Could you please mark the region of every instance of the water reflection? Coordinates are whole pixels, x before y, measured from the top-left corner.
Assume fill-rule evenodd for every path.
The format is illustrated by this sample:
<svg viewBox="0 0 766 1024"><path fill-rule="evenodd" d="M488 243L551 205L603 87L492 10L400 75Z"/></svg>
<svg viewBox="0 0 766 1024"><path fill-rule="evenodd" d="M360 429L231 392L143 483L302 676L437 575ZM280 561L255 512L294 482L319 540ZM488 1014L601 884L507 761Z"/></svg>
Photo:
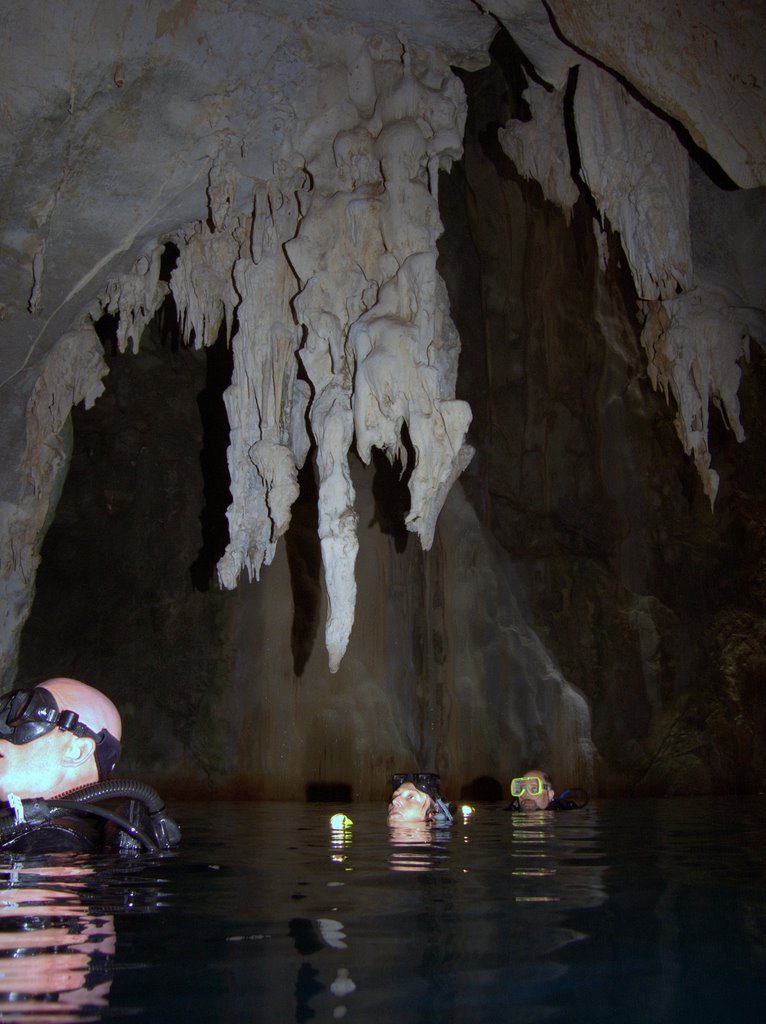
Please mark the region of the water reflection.
<svg viewBox="0 0 766 1024"><path fill-rule="evenodd" d="M436 828L424 822L395 823L388 826L390 844L395 848L389 859L389 866L392 871L405 872L429 872L435 870L446 870L444 847L451 837L450 829Z"/></svg>
<svg viewBox="0 0 766 1024"><path fill-rule="evenodd" d="M514 882L514 900L519 903L564 903L570 907L584 908L596 906L606 899L603 858L597 809L591 808L586 819L562 821L559 815L546 811L517 813L512 814L512 878Z"/></svg>
<svg viewBox="0 0 766 1024"><path fill-rule="evenodd" d="M3 888L0 892L0 1016L3 1021L84 1021L100 1019L100 1010L107 1005L112 982L112 961L115 951L114 915L91 912L82 899L92 868L74 863L28 867L17 862L9 869L0 870Z"/></svg>
<svg viewBox="0 0 766 1024"><path fill-rule="evenodd" d="M562 954L568 947L588 937L584 930L570 926L571 911L598 906L606 900L604 856L597 809L560 815L549 812L509 814L497 807L483 807L455 822L450 830L400 828L389 830L389 870L420 875L409 887L388 893L388 905L399 914L399 942L388 947L385 927L376 938L376 954L394 977L410 976L409 988L429 1021L457 1019L494 1020L512 1010L514 1022L537 1022L555 1016L554 1004L548 1001L549 992L568 975L569 968ZM409 1008L400 1002L396 1012L406 1018Z"/></svg>
<svg viewBox="0 0 766 1024"><path fill-rule="evenodd" d="M72 854L18 859L0 865L0 1021L37 1024L99 1021L109 1004L116 946L115 911L154 910L159 904L155 885L137 884L134 865L115 866L111 859L104 865Z"/></svg>
<svg viewBox="0 0 766 1024"><path fill-rule="evenodd" d="M392 1020L399 1024L564 1022L568 1024L695 1020L699 1024L760 1018L745 1003L764 988L763 809L752 808L708 816L698 801L691 809L607 801L573 812L515 815L496 805L479 805L469 820L456 820L449 831L414 829L389 831L381 805L354 805L352 827L335 831L329 827L333 807L253 805L191 808L184 814L185 846L180 859L162 867L172 871L173 905L164 910L161 930L138 916L126 921L116 910L117 966L107 1015L167 1023L178 1020L357 1022ZM720 948L730 953L725 973L720 970Z"/></svg>

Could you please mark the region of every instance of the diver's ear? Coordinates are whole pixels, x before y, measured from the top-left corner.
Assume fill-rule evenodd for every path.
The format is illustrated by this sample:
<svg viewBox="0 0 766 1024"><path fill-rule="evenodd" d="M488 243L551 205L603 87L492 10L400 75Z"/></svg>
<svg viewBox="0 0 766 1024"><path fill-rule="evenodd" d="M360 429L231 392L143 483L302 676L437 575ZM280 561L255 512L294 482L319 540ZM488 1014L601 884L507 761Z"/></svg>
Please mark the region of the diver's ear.
<svg viewBox="0 0 766 1024"><path fill-rule="evenodd" d="M65 748L63 760L65 765L71 768L80 766L86 763L94 755L95 749L95 741L89 737L79 737L73 736Z"/></svg>

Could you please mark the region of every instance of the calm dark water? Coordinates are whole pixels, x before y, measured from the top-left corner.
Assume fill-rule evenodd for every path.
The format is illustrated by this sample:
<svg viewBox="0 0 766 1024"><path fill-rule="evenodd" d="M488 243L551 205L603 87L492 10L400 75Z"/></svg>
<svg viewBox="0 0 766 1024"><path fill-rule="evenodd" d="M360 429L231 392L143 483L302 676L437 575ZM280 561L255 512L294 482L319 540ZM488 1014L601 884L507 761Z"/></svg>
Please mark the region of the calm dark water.
<svg viewBox="0 0 766 1024"><path fill-rule="evenodd" d="M742 1022L763 1020L766 991L766 799L717 802L706 799L597 802L583 810L557 814L514 815L495 805L479 805L474 816L436 833L389 834L383 805L177 804L170 808L184 830L181 852L164 859L0 861L0 1021L270 1022L515 1022ZM329 818L342 810L354 820L346 831L333 831Z"/></svg>

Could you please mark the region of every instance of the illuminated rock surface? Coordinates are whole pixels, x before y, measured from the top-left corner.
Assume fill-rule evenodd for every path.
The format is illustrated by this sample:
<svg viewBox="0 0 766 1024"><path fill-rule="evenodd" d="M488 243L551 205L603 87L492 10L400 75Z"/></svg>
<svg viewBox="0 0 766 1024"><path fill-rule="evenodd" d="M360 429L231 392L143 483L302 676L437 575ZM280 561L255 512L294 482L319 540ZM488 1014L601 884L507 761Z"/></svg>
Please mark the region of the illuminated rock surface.
<svg viewBox="0 0 766 1024"><path fill-rule="evenodd" d="M238 771L262 794L273 765L289 760L282 795L295 795L303 778L357 774L362 793L405 759L435 758L461 778L527 755L549 756L566 773L640 776L688 681L666 682L692 602L678 610L652 567L676 556L667 534L683 528L677 477L691 459L711 520L688 531L695 549L732 522L731 495L742 487L727 445L745 447L759 423L753 378L766 334L763 96L762 10L751 3L652 4L445 0L371 6L352 0L307 8L298 0L189 6L154 0L141 8L83 1L62 5L10 3L6 9L3 227L0 341L3 624L0 657L6 683L15 677L22 628L32 606L41 550L71 458L71 407L100 405L115 359L157 360L144 332L170 331L193 366L228 365L220 392L226 424L226 527L208 575L224 589L190 597L202 639L213 616L224 621L195 663L208 660L222 709L246 706L261 726L243 731ZM506 77L481 79L498 99L466 155L466 85L487 66L499 24L512 41L503 58ZM607 677L622 671L638 708L633 754L608 739L619 702ZM443 628L449 654L423 641L430 612L459 590L463 607ZM611 602L620 612L604 630L626 645L623 666L588 615ZM117 664L95 666L66 644L69 672L119 674ZM375 489L384 478L400 505L390 534ZM120 487L104 483L105 510L129 506ZM436 550L450 550L450 571L431 581ZM495 614L480 609L495 587L510 588ZM147 416L138 388L122 411L137 420ZM149 428L130 465L141 467L154 442ZM158 502L178 475L169 466L156 483ZM654 447L672 421L677 452ZM168 775L199 775L185 762L166 765ZM402 607L390 614L391 588L408 593ZM324 633L323 668L313 639L320 619ZM169 686L182 687L194 668L185 663ZM751 427L742 409L743 373L750 397ZM106 363L94 329L113 340ZM310 688L310 710L288 725ZM650 453L665 484L653 490ZM392 568L406 547L406 580ZM467 544L483 568L460 562ZM156 642L184 644L182 630ZM720 510L722 470L731 478Z"/></svg>

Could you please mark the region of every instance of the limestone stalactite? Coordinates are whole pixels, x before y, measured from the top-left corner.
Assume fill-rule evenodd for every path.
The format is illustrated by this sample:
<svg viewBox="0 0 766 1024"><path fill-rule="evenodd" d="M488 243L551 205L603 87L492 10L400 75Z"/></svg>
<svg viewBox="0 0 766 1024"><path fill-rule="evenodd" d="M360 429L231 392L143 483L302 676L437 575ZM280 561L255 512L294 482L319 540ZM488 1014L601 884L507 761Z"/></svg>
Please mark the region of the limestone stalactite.
<svg viewBox="0 0 766 1024"><path fill-rule="evenodd" d="M109 373L100 341L88 317L79 326L66 333L45 360L24 411L26 424L26 447L21 458L24 468L23 489L18 508L14 513L5 502L0 502L0 519L9 525L7 543L0 550L0 576L4 585L1 622L3 634L10 635L20 628L29 612L35 593L29 582L34 581L40 561L40 552L46 524L54 514L63 482L62 469L70 461L72 437L70 415L73 404L81 402L89 409L104 390L103 378Z"/></svg>
<svg viewBox="0 0 766 1024"><path fill-rule="evenodd" d="M722 132L703 97L709 89L696 69L680 68L675 46L655 59L656 48L670 45L677 12L664 4L638 15L632 6L617 0L610 7L620 34L636 19L641 25L630 38L652 37L656 42L630 66L640 92L629 88L613 69L623 70L623 57L613 61L612 28L607 29L592 4L550 6L557 32L548 22L531 19L518 41L549 90L532 82L525 93L532 118L528 121L513 120L499 131L499 141L522 175L538 180L548 199L561 207L568 219L576 196L575 175L599 211L594 226L603 264L607 256L606 227L617 233L635 285L648 375L677 405L676 430L685 451L692 456L712 507L718 490L718 475L712 466L708 442L709 403L719 408L738 441L744 439L737 396L741 359L746 358L755 320L744 311L758 300L744 298L744 289L721 289L694 265L694 241L690 227L689 154L676 128L651 105L659 94L667 101L671 83L681 75L694 76L683 91L693 97L685 115L691 135L711 136L715 152L732 156L739 177L748 184L758 184L758 160L745 167L739 157L740 147L729 148L719 140L728 133L740 139L750 133L756 153L762 150L762 126L752 118L761 98L754 95L755 107L729 112L728 79L721 86L720 111L727 110L730 122ZM715 35L716 18L723 24L732 13L703 4L683 16L699 22L686 43L700 60ZM705 65L705 74L716 80L740 58L743 68L756 68L758 60L749 37L734 43L735 34L728 34L722 60ZM562 97L566 73L574 74L571 117L576 140L577 172L571 167L565 139ZM491 7L512 29L525 0L496 0ZM597 56L610 55L606 67L584 56L592 46Z"/></svg>
<svg viewBox="0 0 766 1024"><path fill-rule="evenodd" d="M548 90L534 82L530 82L523 94L532 115L529 121L512 121L498 132L498 138L503 149L524 177L535 180L540 184L547 199L562 209L569 222L572 210L580 194L572 174L563 111L565 88Z"/></svg>
<svg viewBox="0 0 766 1024"><path fill-rule="evenodd" d="M473 454L464 441L471 415L467 404L454 399L459 341L449 319L445 289L438 284L436 241L441 229L437 197L438 170L460 155L465 103L461 87L448 68L436 68L406 49L374 52L364 46L349 68L325 69L322 86L334 102L323 109L324 139L316 127L294 141L313 183L308 209L286 251L300 283L294 309L306 335L299 356L314 389L309 414L317 452L319 479L319 530L329 607L326 634L331 672L338 668L350 635L355 597L354 568L357 553L356 514L347 454L355 437L358 456L369 463L373 445L406 464L405 427L414 453L409 482L411 503L407 523L427 550L432 541L435 520L448 488ZM361 78L369 88L354 89Z"/></svg>
<svg viewBox="0 0 766 1024"><path fill-rule="evenodd" d="M759 362L739 377L751 343L766 340L763 59L762 0L659 0L643 6L627 0L393 0L377 5L361 0L229 0L225 3L6 0L2 77L4 153L0 315L0 574L3 596L0 671L8 689L15 679L21 631L33 602L40 552L71 460L70 408L97 398L106 369L98 320L113 317L120 352L146 346L180 364L146 328L173 297L184 342L200 350L221 340L230 345L228 545L216 569L225 593L185 592L198 541L199 450L219 424L207 405L200 425L192 395L214 363L187 352L183 447L170 455L154 426L182 404L180 389L164 409L161 396L176 385L153 358L116 360L101 409L112 428L133 417L177 470L188 530L161 535L179 575L151 605L147 645L128 626L109 655L73 628L66 659L101 658L118 687L128 666L145 695L148 664L183 645L189 621L204 622L211 667L191 680L185 650L162 701L188 708L167 745L192 743L186 725L198 710L202 746L246 707L259 729L242 724L243 763L267 780L290 758L285 793L298 794L305 779L357 776L368 792L397 758L453 752L460 770L506 772L509 751L577 752L591 764L589 709L605 738L624 695L648 693L647 716L661 713L663 677L684 693L684 629L697 644L696 603L681 595L666 607L653 591L678 581L715 579L713 533L738 537L737 517L758 523L743 501L759 424ZM721 515L710 532L697 521L696 497L648 423L660 421L643 385L644 371L677 412L676 429L713 503L718 484L707 429L718 409L743 445L736 458L721 445ZM444 267L466 350L461 388L476 406L475 441L481 452L462 512L455 480L470 459L468 406L455 398L459 341L437 266ZM383 451L410 491L395 500L429 557L400 543L399 523L378 515L385 466L359 467ZM89 598L77 572L100 525L120 527L105 479L77 542L72 589ZM499 133L506 155L564 211L571 230L518 183L485 133L511 110L520 115ZM462 82L473 97L468 159L441 188L451 230L438 251L440 173L462 154L465 106ZM566 696L568 684L525 622L533 617L592 704ZM516 608L516 568L485 541L492 531L523 564L531 605ZM331 680L315 641L321 618L316 551L322 549ZM126 368L153 373L142 412L120 391ZM319 479L318 517L295 505L309 456ZM126 498L131 527L155 516L153 507ZM596 272L583 228L590 212L603 274ZM147 604L131 572L111 589ZM141 701L146 735L157 730L156 703ZM683 558L702 538L707 552L682 573ZM722 652L747 646L715 625ZM185 628L154 630L169 606ZM740 654L721 675L736 690ZM64 507L50 541L73 527ZM635 289L623 285L610 259L628 268ZM270 566L262 587L237 586ZM253 643L233 674L229 654ZM491 589L495 578L509 586L504 604ZM279 545L295 516L295 545ZM218 635L217 607L225 607L228 626ZM636 323L622 302L639 298ZM633 631L626 608L647 624ZM645 360L633 353L640 327ZM317 518L320 544L305 533ZM747 577L738 564L732 591Z"/></svg>
<svg viewBox="0 0 766 1024"><path fill-rule="evenodd" d="M319 529L328 606L325 638L331 671L336 672L346 649L354 620L357 517L348 459L352 445L367 464L375 446L408 471L410 507L406 522L426 550L431 546L438 516L450 487L474 454L464 440L472 416L467 403L455 399L459 337L450 319L446 290L436 270L436 241L442 229L438 206L438 173L460 155L465 111L463 88L448 67L434 66L433 55L411 53L405 45L374 49L365 43L358 46L349 64L340 59L320 69L316 101L286 141L272 181L257 183L250 216L231 213L237 186L226 163L213 163L209 174L208 217L174 236L180 255L169 281L185 342L199 348L213 344L223 329L233 348L233 376L225 397L230 429L229 467L232 499L228 513L230 542L217 568L221 585L232 590L244 570L251 579L273 560L277 540L289 527L291 507L298 495L297 475L313 442L319 481ZM103 307L120 315L119 348L137 347L141 329L168 291L158 279L159 254L141 258L135 272L109 284Z"/></svg>
<svg viewBox="0 0 766 1024"><path fill-rule="evenodd" d="M297 281L284 255L283 247L295 233L300 218L295 183L274 180L257 188L253 216L232 271L239 302L237 309L238 329L232 340L234 375L224 396L230 428L228 460L232 499L227 514L229 525L229 544L218 566L218 577L224 588L233 589L242 570L258 580L262 565L272 561L278 539L289 526L291 507L298 494L297 474L310 447L304 419L310 393L307 382L298 379L297 351L302 336L290 308Z"/></svg>

